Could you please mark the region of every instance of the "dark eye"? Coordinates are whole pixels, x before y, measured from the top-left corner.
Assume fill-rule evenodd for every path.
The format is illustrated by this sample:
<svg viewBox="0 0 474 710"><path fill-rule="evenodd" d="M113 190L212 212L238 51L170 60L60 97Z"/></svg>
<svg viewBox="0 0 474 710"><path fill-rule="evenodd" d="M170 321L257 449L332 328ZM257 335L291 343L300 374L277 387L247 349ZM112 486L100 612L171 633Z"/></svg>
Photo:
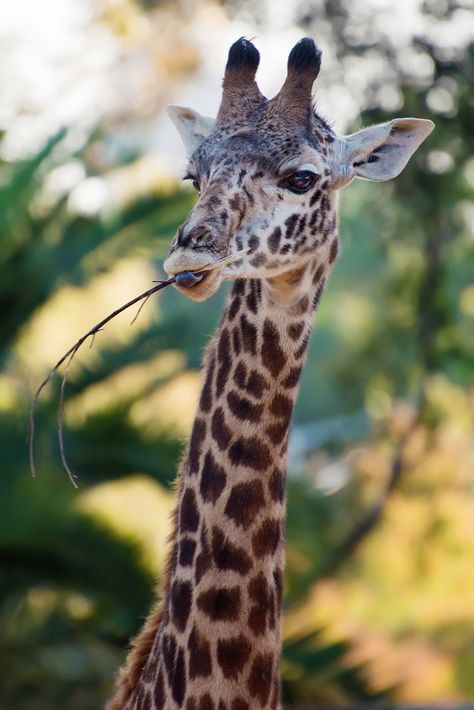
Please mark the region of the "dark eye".
<svg viewBox="0 0 474 710"><path fill-rule="evenodd" d="M191 180L193 186L199 193L200 189L200 185L198 180L192 174L188 173L183 178L183 180Z"/></svg>
<svg viewBox="0 0 474 710"><path fill-rule="evenodd" d="M300 194L307 192L315 183L317 176L315 173L307 170L301 170L303 171L298 171L286 178L280 183L282 187L290 190L295 193Z"/></svg>

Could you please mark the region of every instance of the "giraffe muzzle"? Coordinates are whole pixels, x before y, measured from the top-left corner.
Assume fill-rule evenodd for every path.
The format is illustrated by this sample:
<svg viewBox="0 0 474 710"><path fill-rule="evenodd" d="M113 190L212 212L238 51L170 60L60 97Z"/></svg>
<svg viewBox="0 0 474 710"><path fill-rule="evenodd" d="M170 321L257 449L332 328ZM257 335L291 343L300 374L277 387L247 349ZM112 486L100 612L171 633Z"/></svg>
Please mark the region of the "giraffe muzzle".
<svg viewBox="0 0 474 710"><path fill-rule="evenodd" d="M186 272L198 272L212 264L218 260L218 256L209 250L205 249L197 249L178 247L170 251L164 262L164 269L171 277Z"/></svg>

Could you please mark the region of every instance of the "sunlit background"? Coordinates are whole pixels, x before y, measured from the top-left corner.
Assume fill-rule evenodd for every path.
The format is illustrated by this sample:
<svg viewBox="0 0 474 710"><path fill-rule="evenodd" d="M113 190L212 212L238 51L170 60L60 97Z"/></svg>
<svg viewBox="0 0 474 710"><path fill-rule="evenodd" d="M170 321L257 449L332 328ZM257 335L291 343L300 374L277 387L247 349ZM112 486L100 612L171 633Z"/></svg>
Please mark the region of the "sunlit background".
<svg viewBox="0 0 474 710"><path fill-rule="evenodd" d="M311 34L323 49L323 67L315 89L318 108L340 133L397 116L429 117L437 127L400 177L388 184L353 183L342 195L342 252L322 302L296 411L290 449L283 680L286 707L395 707L469 704L474 696L474 10L471 0L295 0L254 2L242 0L19 0L0 4L0 358L0 439L2 466L0 482L0 707L10 710L96 710L109 694L127 643L144 618L163 563L176 461L190 427L199 390L200 357L224 303L224 290L205 305L189 303L170 288L147 303L133 326L131 312L111 323L71 365L65 411L65 441L70 462L79 476L80 491L73 490L61 466L55 432L59 381L56 377L42 396L37 415L37 479L29 475L26 444L27 410L35 389L59 356L90 326L162 276L161 262L176 228L185 217L195 197L179 180L185 168L183 150L163 110L168 102L188 105L215 116L228 46L242 34L254 39L262 57L258 83L268 96L282 84L288 51L302 35Z"/></svg>

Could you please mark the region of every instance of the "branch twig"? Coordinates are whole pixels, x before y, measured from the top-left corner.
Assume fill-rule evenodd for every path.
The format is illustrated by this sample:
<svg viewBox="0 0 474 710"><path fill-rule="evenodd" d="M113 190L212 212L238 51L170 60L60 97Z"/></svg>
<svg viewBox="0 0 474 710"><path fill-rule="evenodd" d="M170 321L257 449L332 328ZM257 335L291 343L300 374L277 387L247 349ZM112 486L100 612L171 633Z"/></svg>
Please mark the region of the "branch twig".
<svg viewBox="0 0 474 710"><path fill-rule="evenodd" d="M42 391L50 381L64 362L69 358L62 381L58 411L58 437L62 462L72 483L76 488L75 477L69 467L65 456L62 425L62 418L64 406L64 396L68 370L73 359L79 349L88 338L94 338L97 333L115 317L137 303L144 300L165 287L174 283L176 279L173 277L167 280L159 282L154 286L126 303L95 325L74 344L57 362L40 385L36 391L29 412L29 431L28 435L30 468L33 476L37 475L36 471L34 451L35 425L35 412Z"/></svg>
<svg viewBox="0 0 474 710"><path fill-rule="evenodd" d="M43 390L64 363L67 362L61 384L57 416L57 431L61 460L72 485L77 488L76 477L69 466L65 453L63 430L63 418L66 382L70 366L76 354L86 340L91 337L90 348L94 343L95 335L103 329L111 320L124 311L140 302L138 310L131 322L132 325L138 317L143 307L152 295L165 287L177 282L177 277L173 276L166 280L156 282L155 286L142 293L111 313L92 328L74 343L69 349L58 361L45 378L36 391L29 410L28 440L30 468L32 475L36 476L34 443L35 437L35 412L41 394ZM228 255L201 267L191 274L196 275L232 264L248 253L248 249L244 249L234 254Z"/></svg>
<svg viewBox="0 0 474 710"><path fill-rule="evenodd" d="M63 419L64 403L66 383L70 365L77 351L77 348L73 350L70 356L65 369L61 384L58 409L57 414L57 431L61 460L71 483L76 488L78 487L76 481L76 476L69 467L66 457L65 452L63 432ZM95 333L91 336L94 338Z"/></svg>

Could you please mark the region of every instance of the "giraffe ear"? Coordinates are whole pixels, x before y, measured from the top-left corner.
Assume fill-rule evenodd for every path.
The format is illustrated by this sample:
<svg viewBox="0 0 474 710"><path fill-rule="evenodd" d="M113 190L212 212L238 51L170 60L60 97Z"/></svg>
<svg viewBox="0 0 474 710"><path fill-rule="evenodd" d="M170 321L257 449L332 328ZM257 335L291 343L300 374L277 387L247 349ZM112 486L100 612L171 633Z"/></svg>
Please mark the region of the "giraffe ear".
<svg viewBox="0 0 474 710"><path fill-rule="evenodd" d="M412 155L434 128L434 124L431 120L412 118L399 118L382 124L363 129L353 134L337 139L335 151L334 180L334 187L342 187L355 177L377 181L384 181L396 177L403 169Z"/></svg>
<svg viewBox="0 0 474 710"><path fill-rule="evenodd" d="M183 141L187 155L190 156L200 144L211 132L216 120L202 115L190 108L172 105L167 108L168 114L175 125Z"/></svg>

